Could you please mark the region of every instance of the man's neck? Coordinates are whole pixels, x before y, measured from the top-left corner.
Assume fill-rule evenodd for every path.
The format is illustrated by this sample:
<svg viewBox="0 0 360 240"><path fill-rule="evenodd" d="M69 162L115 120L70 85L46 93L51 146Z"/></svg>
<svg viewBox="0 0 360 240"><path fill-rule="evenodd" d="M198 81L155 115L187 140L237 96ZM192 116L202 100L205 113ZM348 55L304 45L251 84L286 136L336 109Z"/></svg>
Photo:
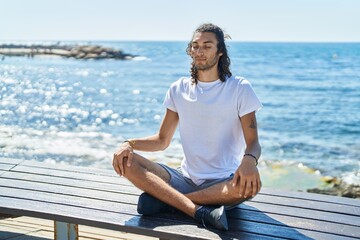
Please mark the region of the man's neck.
<svg viewBox="0 0 360 240"><path fill-rule="evenodd" d="M213 67L212 69L206 70L198 70L198 80L202 82L211 82L215 81L219 79L219 75L217 69L217 67Z"/></svg>

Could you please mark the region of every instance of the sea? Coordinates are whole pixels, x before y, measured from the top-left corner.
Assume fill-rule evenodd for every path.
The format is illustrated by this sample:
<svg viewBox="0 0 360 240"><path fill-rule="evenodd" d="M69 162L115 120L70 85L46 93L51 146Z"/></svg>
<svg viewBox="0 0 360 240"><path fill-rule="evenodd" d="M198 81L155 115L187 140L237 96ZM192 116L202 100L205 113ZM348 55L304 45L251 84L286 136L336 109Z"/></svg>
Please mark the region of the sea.
<svg viewBox="0 0 360 240"><path fill-rule="evenodd" d="M124 139L150 136L157 133L165 110L162 104L165 94L171 83L183 76L188 76L191 60L186 53L187 42L125 41L68 41L59 44L82 44L99 45L118 49L137 56L131 60L80 60L57 57L0 57L0 157L27 159L62 165L88 166L97 169L112 169L112 156ZM305 191L310 188L327 186L325 179L335 178L350 184L360 184L360 43L294 43L234 42L227 42L233 75L245 77L249 80L264 106L257 114L260 141L262 152L259 167L263 186L287 190ZM141 154L152 160L178 167L183 156L180 135L176 132L170 146L164 151ZM25 44L54 44L50 42L11 42Z"/></svg>

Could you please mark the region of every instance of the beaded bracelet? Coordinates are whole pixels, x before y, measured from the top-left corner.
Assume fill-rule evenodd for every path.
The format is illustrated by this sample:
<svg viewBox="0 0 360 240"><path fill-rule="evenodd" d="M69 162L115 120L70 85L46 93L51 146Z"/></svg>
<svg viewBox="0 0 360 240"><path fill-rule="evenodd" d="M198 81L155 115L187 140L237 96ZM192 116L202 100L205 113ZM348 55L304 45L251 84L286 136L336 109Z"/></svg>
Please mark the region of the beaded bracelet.
<svg viewBox="0 0 360 240"><path fill-rule="evenodd" d="M136 142L135 140L127 140L123 141L123 143L127 143L125 142L129 143L129 145L133 148Z"/></svg>
<svg viewBox="0 0 360 240"><path fill-rule="evenodd" d="M258 165L258 161L257 156L256 158L253 154L247 153L243 155L245 156L249 156L254 158L256 162L255 166L256 165L257 166Z"/></svg>

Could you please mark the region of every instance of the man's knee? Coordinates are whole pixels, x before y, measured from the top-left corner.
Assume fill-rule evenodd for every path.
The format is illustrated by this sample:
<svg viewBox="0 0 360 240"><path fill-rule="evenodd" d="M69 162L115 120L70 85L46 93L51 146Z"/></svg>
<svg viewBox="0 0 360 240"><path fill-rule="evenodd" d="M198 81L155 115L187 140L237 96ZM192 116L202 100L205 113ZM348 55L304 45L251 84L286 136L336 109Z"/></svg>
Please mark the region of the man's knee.
<svg viewBox="0 0 360 240"><path fill-rule="evenodd" d="M123 176L126 178L131 179L131 177L139 173L139 169L141 172L141 166L138 162L136 158L133 158L129 167L128 164L128 159L124 160L124 172Z"/></svg>
<svg viewBox="0 0 360 240"><path fill-rule="evenodd" d="M234 205L239 204L246 201L250 200L257 195L257 193L253 195L245 197L241 191L240 189L240 192L238 186L232 186L230 189L230 195L229 193L231 200L231 205Z"/></svg>

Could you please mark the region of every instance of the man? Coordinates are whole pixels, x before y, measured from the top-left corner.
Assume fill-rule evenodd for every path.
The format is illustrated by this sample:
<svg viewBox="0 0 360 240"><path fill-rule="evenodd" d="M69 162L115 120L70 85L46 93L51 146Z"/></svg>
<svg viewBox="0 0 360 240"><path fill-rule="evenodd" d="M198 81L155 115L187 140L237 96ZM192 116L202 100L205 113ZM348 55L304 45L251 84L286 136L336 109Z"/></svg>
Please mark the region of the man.
<svg viewBox="0 0 360 240"><path fill-rule="evenodd" d="M258 193L261 186L260 176L256 165L261 153L261 148L258 141L257 126L255 112L262 107L249 82L243 78L233 77L229 69L230 61L225 44L225 37L221 28L212 24L204 24L195 30L192 39L187 46L187 53L192 57L191 78L184 77L173 83L167 93L164 102L166 112L157 134L144 138L126 140L114 155L113 162L113 167L118 174L125 177L145 192L139 197L138 212L142 214L153 214L177 209L194 218L205 226L210 226L226 231L228 227L225 210L235 206ZM147 151L157 151L167 149L178 125L184 153L184 158L181 165L181 170L176 170L164 165L153 162L135 153L134 150Z"/></svg>

